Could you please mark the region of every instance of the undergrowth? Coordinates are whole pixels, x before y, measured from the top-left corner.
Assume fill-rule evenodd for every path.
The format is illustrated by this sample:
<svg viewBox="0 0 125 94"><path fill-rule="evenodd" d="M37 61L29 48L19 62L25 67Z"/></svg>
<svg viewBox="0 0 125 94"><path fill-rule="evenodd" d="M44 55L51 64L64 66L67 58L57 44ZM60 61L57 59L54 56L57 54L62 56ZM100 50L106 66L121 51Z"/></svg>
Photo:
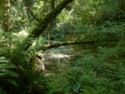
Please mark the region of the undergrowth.
<svg viewBox="0 0 125 94"><path fill-rule="evenodd" d="M82 50L94 50L94 52L82 53L76 57L67 64L67 62L61 62L63 61L58 62L61 63L56 65L56 62L48 66L53 67L52 65L55 64L56 66L50 70L46 72L45 70L45 72L40 69L36 70L33 70L33 65L35 62L36 58L34 50L30 49L30 50L24 52L18 49L19 44L23 42L23 40L15 36L8 36L11 34L5 35L0 35L1 40L0 42L2 45L0 48L0 94L120 94L125 94L125 63L125 58L124 60L125 54L124 24L123 23L119 25L115 23L106 22L104 25L96 26L83 26L83 27L79 25L74 29L76 30L80 29L78 33L76 34L83 34L79 37L81 38L77 38L76 37L77 41L90 40L98 40L98 44L94 44L89 47L88 46L84 49L84 45L82 46ZM77 47L81 47L81 45L79 45L74 47L74 51ZM73 48L73 46L70 47ZM28 52L31 51L33 52Z"/></svg>
<svg viewBox="0 0 125 94"><path fill-rule="evenodd" d="M49 82L49 91L47 94L87 94L116 94L121 93L119 94L124 94L125 92L124 87L125 89L125 71L124 67L125 67L124 61L125 61L124 57L125 53L124 46L124 42L122 43L120 43L116 46L112 48L103 47L105 48L103 48L98 50L97 53L93 54L89 54L82 57L73 62L72 66L69 67L65 73L62 73L56 76L52 79L51 78L51 82Z"/></svg>

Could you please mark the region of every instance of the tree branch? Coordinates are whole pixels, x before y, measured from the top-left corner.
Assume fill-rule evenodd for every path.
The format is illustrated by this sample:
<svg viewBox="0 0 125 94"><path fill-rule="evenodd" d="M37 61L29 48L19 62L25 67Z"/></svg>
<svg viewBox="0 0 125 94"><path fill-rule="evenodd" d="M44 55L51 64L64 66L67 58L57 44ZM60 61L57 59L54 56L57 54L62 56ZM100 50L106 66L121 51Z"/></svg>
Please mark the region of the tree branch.
<svg viewBox="0 0 125 94"><path fill-rule="evenodd" d="M27 15L28 13L31 17L32 15L32 19L33 18L38 22L40 22L40 19L36 17L36 14L35 16L32 10L31 11L31 6L29 1L25 0L24 1L27 11Z"/></svg>
<svg viewBox="0 0 125 94"><path fill-rule="evenodd" d="M100 41L94 40L87 40L89 41L84 41L80 42L76 41L72 41L60 42L50 44L46 44L41 47L42 48L37 49L37 51L43 50L44 51L49 49L54 48L61 46L74 45L79 45L77 44L83 45L87 44L91 45L95 44L100 43ZM112 43L112 45L117 43L119 41L104 41L101 43L107 44L105 45L110 44L111 45Z"/></svg>
<svg viewBox="0 0 125 94"><path fill-rule="evenodd" d="M44 51L49 49L61 46L72 45L83 44L81 45L86 44L94 44L99 42L95 41L85 41L81 42L73 41L68 41L64 42L60 42L51 44L47 44L42 47L41 48L41 49L37 49L40 50L42 49Z"/></svg>

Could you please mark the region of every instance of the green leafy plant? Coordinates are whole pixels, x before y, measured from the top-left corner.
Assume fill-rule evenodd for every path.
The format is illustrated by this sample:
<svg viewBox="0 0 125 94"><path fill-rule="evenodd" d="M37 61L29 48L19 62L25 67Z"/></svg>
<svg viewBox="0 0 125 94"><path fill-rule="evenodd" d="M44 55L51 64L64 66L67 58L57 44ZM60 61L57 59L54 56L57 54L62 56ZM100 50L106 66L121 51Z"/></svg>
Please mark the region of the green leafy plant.
<svg viewBox="0 0 125 94"><path fill-rule="evenodd" d="M0 79L1 83L0 81L1 85L0 83L1 91L2 92L7 92L5 91L4 90L4 89L7 90L5 89L10 88L10 86L14 87L18 87L18 84L15 79L19 78L19 77L18 73L17 73L12 70L16 69L16 66L10 62L9 63L9 59L8 61L5 57L0 57ZM7 85L8 87L6 87Z"/></svg>
<svg viewBox="0 0 125 94"><path fill-rule="evenodd" d="M54 77L55 78L50 80L52 80L49 84L50 92L49 90L48 94L56 93L69 94L77 93L75 94L84 94L82 93L91 94L106 94L104 93L112 94L116 94L119 92L122 94L124 94L125 93L124 88L125 88L124 79L125 75L124 62L124 56L120 56L125 54L124 46L124 42L120 42L122 43L116 44L118 45L112 48L108 47L103 47L97 50L97 52L93 54L89 54L78 58L75 62L73 62L72 66L69 66L69 69L63 73L59 75Z"/></svg>

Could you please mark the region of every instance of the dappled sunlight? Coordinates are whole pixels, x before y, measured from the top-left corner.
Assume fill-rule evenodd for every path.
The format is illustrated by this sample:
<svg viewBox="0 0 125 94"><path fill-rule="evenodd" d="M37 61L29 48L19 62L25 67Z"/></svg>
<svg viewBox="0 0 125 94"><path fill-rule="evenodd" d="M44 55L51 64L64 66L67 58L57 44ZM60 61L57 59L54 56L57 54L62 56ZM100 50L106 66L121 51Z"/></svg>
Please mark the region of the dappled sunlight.
<svg viewBox="0 0 125 94"><path fill-rule="evenodd" d="M28 32L25 30L21 30L21 31L17 33L14 33L12 34L18 37L24 38L28 36Z"/></svg>
<svg viewBox="0 0 125 94"><path fill-rule="evenodd" d="M38 56L42 57L42 61L44 58L45 62L47 59L47 61L51 59L55 60L59 60L62 59L60 60L69 59L73 56L75 56L71 53L73 53L73 49L70 49L66 47L59 47L59 48L47 50L45 53L39 53Z"/></svg>
<svg viewBox="0 0 125 94"><path fill-rule="evenodd" d="M19 32L18 35L21 36L25 37L28 36L28 32L25 30L23 30Z"/></svg>
<svg viewBox="0 0 125 94"><path fill-rule="evenodd" d="M61 0L0 0L0 65L0 94L125 94L125 29L125 0Z"/></svg>
<svg viewBox="0 0 125 94"><path fill-rule="evenodd" d="M70 58L70 55L62 54L57 54L51 53L51 58L60 59L66 58Z"/></svg>

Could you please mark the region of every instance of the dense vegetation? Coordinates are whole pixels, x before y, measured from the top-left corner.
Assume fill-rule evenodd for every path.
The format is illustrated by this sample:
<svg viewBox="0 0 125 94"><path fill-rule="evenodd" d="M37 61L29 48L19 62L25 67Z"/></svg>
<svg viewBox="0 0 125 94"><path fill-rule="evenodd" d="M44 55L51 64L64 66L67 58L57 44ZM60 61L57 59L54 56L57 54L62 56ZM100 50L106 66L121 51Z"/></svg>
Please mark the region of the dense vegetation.
<svg viewBox="0 0 125 94"><path fill-rule="evenodd" d="M0 65L0 94L125 94L125 21L125 0L0 0Z"/></svg>

